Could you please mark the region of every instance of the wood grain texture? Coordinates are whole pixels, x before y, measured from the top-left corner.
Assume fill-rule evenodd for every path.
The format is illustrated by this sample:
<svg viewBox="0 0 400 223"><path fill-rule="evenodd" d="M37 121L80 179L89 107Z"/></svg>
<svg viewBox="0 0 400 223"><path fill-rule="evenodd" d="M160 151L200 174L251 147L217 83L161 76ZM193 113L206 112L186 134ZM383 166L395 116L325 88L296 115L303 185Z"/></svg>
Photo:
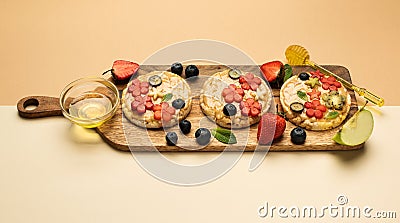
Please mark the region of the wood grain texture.
<svg viewBox="0 0 400 223"><path fill-rule="evenodd" d="M213 151L217 152L224 151L246 151L267 150L268 146L258 147L256 138L257 130L257 124L248 128L237 130L233 130L238 139L238 143L234 145L229 145L223 144L214 139L205 147L199 149L194 138L194 132L199 126L211 128L216 127L214 123L205 117L200 108L199 103L198 95L203 83L201 79L198 81L190 81L189 84L192 87L193 103L191 112L187 118L192 124L192 129L190 133L186 135L182 135L177 126L168 129L148 130L131 124L122 114L122 109L119 109L113 118L96 129L102 138L115 149L126 151L158 151L163 152ZM356 146L345 146L337 144L331 139L341 126L331 130L321 131L307 131L307 139L304 145L294 145L290 140L290 132L295 126L291 123L287 121L287 126L282 138L273 142L268 151L299 151L322 150L351 150L363 148L363 144ZM201 76L209 76L228 67L221 65L198 65ZM350 82L352 81L348 70L344 67L340 66L329 65L324 67L340 76ZM177 132L179 137L178 146L166 146L165 135L167 131L173 131ZM167 70L170 66L158 65L142 65L137 75L141 75L156 70ZM357 102L353 91L349 91L350 93L352 102L349 114L345 121L357 111ZM245 66L229 66L238 68L245 71L250 71L259 75L259 70L258 66ZM293 74L296 75L304 71L312 71L312 68L305 66L293 66ZM280 110L279 93L279 87L272 85L275 102ZM125 89L125 85L117 85L119 90Z"/></svg>
<svg viewBox="0 0 400 223"><path fill-rule="evenodd" d="M62 115L61 106L60 108L59 102L59 98L54 97L42 96L27 96L29 97L25 97L18 101L17 106L18 111L20 116L26 118L36 118L54 116L58 116ZM29 106L36 106L36 108L32 110L29 110L25 109Z"/></svg>

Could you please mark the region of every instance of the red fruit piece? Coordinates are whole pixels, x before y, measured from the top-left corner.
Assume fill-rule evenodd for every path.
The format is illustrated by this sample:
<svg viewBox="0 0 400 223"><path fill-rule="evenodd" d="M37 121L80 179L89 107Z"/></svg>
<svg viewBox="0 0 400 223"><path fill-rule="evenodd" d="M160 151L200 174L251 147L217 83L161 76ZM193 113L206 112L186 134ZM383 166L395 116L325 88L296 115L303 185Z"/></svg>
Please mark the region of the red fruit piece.
<svg viewBox="0 0 400 223"><path fill-rule="evenodd" d="M135 101L134 100L131 104L131 108L134 112L135 111L140 103L141 102Z"/></svg>
<svg viewBox="0 0 400 223"><path fill-rule="evenodd" d="M336 81L333 83L335 87L336 86L338 88L342 87L341 86L341 83L337 81Z"/></svg>
<svg viewBox="0 0 400 223"><path fill-rule="evenodd" d="M255 83L252 83L251 82L250 87L253 91L256 91L258 87L259 86Z"/></svg>
<svg viewBox="0 0 400 223"><path fill-rule="evenodd" d="M141 93L140 94L140 90L141 89L137 88L133 90L132 93L131 93L133 97L139 96Z"/></svg>
<svg viewBox="0 0 400 223"><path fill-rule="evenodd" d="M244 76L240 76L239 79L239 83L242 84L247 82Z"/></svg>
<svg viewBox="0 0 400 223"><path fill-rule="evenodd" d="M241 95L237 94L235 94L234 97L234 101L238 103L240 103L243 99Z"/></svg>
<svg viewBox="0 0 400 223"><path fill-rule="evenodd" d="M233 91L229 88L224 88L222 92L222 97L224 97L232 92Z"/></svg>
<svg viewBox="0 0 400 223"><path fill-rule="evenodd" d="M174 115L175 113L175 108L173 107L168 107L166 110L169 114Z"/></svg>
<svg viewBox="0 0 400 223"><path fill-rule="evenodd" d="M162 106L159 104L155 104L153 107L153 111L155 112L156 111L161 111L162 110Z"/></svg>
<svg viewBox="0 0 400 223"><path fill-rule="evenodd" d="M327 83L328 81L326 77L323 77L320 79L321 83Z"/></svg>
<svg viewBox="0 0 400 223"><path fill-rule="evenodd" d="M323 115L322 111L318 110L315 110L314 113L315 118L320 119L324 116Z"/></svg>
<svg viewBox="0 0 400 223"><path fill-rule="evenodd" d="M257 101L255 101L252 106L257 109L260 110L261 110L261 104Z"/></svg>
<svg viewBox="0 0 400 223"><path fill-rule="evenodd" d="M152 102L146 102L145 105L146 110L152 110L154 105L153 104Z"/></svg>
<svg viewBox="0 0 400 223"><path fill-rule="evenodd" d="M270 113L266 113L268 114L263 115L258 125L257 139L258 139L259 144L268 144L272 142L273 140L278 138L282 136L286 127L286 121L281 116L274 114Z"/></svg>
<svg viewBox="0 0 400 223"><path fill-rule="evenodd" d="M140 87L143 88L143 87L148 88L149 87L149 83L147 82L142 82L141 84L140 82Z"/></svg>
<svg viewBox="0 0 400 223"><path fill-rule="evenodd" d="M250 85L246 82L241 85L241 86L243 90L249 90L250 89Z"/></svg>
<svg viewBox="0 0 400 223"><path fill-rule="evenodd" d="M225 98L224 98L226 103L232 103L234 100L234 94L228 94L228 96L227 94Z"/></svg>
<svg viewBox="0 0 400 223"><path fill-rule="evenodd" d="M236 90L236 85L234 84L230 84L229 87L231 90Z"/></svg>
<svg viewBox="0 0 400 223"><path fill-rule="evenodd" d="M334 85L331 85L329 88L329 90L334 91L338 90L336 89L338 88Z"/></svg>
<svg viewBox="0 0 400 223"><path fill-rule="evenodd" d="M143 86L140 90L140 93L143 94L147 94L149 90L148 88L144 87Z"/></svg>
<svg viewBox="0 0 400 223"><path fill-rule="evenodd" d="M314 108L316 108L319 104L320 106L320 101L318 100L314 100L311 102Z"/></svg>
<svg viewBox="0 0 400 223"><path fill-rule="evenodd" d="M270 83L275 81L280 73L280 71L283 65L282 62L278 61L273 61L265 63L260 67L260 68L262 72L265 79Z"/></svg>
<svg viewBox="0 0 400 223"><path fill-rule="evenodd" d="M327 108L323 105L318 105L316 108L316 110L318 110L322 112L326 112L327 110Z"/></svg>
<svg viewBox="0 0 400 223"><path fill-rule="evenodd" d="M146 110L145 105L141 104L140 103L137 107L137 110L138 114L141 114L145 113Z"/></svg>
<svg viewBox="0 0 400 223"><path fill-rule="evenodd" d="M332 76L330 76L326 79L329 81L334 82L336 81L336 78Z"/></svg>
<svg viewBox="0 0 400 223"><path fill-rule="evenodd" d="M135 79L133 80L132 81L132 85L140 85L141 82L139 81L141 80Z"/></svg>
<svg viewBox="0 0 400 223"><path fill-rule="evenodd" d="M114 78L114 79L119 80L124 80L128 79L133 75L134 75L139 68L139 65L136 63L128 61L122 60L117 60L113 62L112 69L111 71Z"/></svg>
<svg viewBox="0 0 400 223"><path fill-rule="evenodd" d="M306 106L304 107L308 109L313 107L312 103L310 102L305 102L304 106Z"/></svg>
<svg viewBox="0 0 400 223"><path fill-rule="evenodd" d="M253 98L250 98L246 100L246 103L250 106L252 106L255 101Z"/></svg>
<svg viewBox="0 0 400 223"><path fill-rule="evenodd" d="M254 79L254 74L253 74L249 72L250 73L246 73L245 76L246 80L249 81L249 79Z"/></svg>
<svg viewBox="0 0 400 223"><path fill-rule="evenodd" d="M260 112L257 108L256 108L252 107L250 110L250 116L255 117L256 115L257 117Z"/></svg>
<svg viewBox="0 0 400 223"><path fill-rule="evenodd" d="M319 99L319 98L321 94L320 90L319 92L315 87L312 91L307 93L309 95L311 100L315 99Z"/></svg>
<svg viewBox="0 0 400 223"><path fill-rule="evenodd" d="M168 122L171 121L172 117L170 113L166 112L162 112L162 119L164 122Z"/></svg>
<svg viewBox="0 0 400 223"><path fill-rule="evenodd" d="M250 108L248 107L245 107L241 108L241 114L244 116L248 116L250 112Z"/></svg>
<svg viewBox="0 0 400 223"><path fill-rule="evenodd" d="M149 96L145 96L145 101L147 102L151 101L152 98Z"/></svg>
<svg viewBox="0 0 400 223"><path fill-rule="evenodd" d="M253 81L254 79L254 83L256 83L258 85L262 84L261 83L261 79L258 77L254 77Z"/></svg>
<svg viewBox="0 0 400 223"><path fill-rule="evenodd" d="M158 110L154 112L154 119L157 120L161 120L161 115L162 117L161 112L161 110Z"/></svg>
<svg viewBox="0 0 400 223"><path fill-rule="evenodd" d="M242 96L244 95L244 90L241 88L237 88L236 91L236 93Z"/></svg>
<svg viewBox="0 0 400 223"><path fill-rule="evenodd" d="M330 86L328 83L324 83L323 82L322 87L324 90L328 90Z"/></svg>
<svg viewBox="0 0 400 223"><path fill-rule="evenodd" d="M306 114L307 116L311 118L312 117L314 116L314 109L307 109Z"/></svg>

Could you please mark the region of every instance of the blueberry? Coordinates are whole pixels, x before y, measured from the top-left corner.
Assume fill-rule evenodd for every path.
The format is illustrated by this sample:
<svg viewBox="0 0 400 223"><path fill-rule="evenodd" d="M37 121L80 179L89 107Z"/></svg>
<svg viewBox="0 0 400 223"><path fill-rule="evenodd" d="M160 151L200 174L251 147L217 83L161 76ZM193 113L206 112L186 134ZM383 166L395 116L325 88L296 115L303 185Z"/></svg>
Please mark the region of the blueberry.
<svg viewBox="0 0 400 223"><path fill-rule="evenodd" d="M172 146L176 145L178 140L178 137L176 133L174 132L169 132L166 134L166 138L165 136L167 143L167 145Z"/></svg>
<svg viewBox="0 0 400 223"><path fill-rule="evenodd" d="M188 65L185 70L186 79L187 78L194 77L199 75L199 69L194 65Z"/></svg>
<svg viewBox="0 0 400 223"><path fill-rule="evenodd" d="M209 130L205 128L200 128L195 131L196 142L201 145L205 145L209 143L210 142L211 134Z"/></svg>
<svg viewBox="0 0 400 223"><path fill-rule="evenodd" d="M305 142L306 138L307 135L305 130L304 129L300 127L297 127L293 129L290 134L291 138L291 141L295 144L303 144Z"/></svg>
<svg viewBox="0 0 400 223"><path fill-rule="evenodd" d="M190 132L191 128L191 122L185 119L185 120L180 121L179 123L179 127L182 133L184 134L188 134Z"/></svg>
<svg viewBox="0 0 400 223"><path fill-rule="evenodd" d="M309 80L310 75L307 73L303 72L299 74L299 75L300 80L307 81L305 80Z"/></svg>
<svg viewBox="0 0 400 223"><path fill-rule="evenodd" d="M177 74L177 75L181 75L183 71L183 67L181 63L177 62L175 64L174 62L171 66L171 72Z"/></svg>
<svg viewBox="0 0 400 223"><path fill-rule="evenodd" d="M237 112L236 106L230 103L229 103L225 105L223 109L223 113L227 116L234 116Z"/></svg>
<svg viewBox="0 0 400 223"><path fill-rule="evenodd" d="M172 106L176 109L180 109L184 107L185 106L185 102L184 100L179 98L180 99L177 99L172 102Z"/></svg>

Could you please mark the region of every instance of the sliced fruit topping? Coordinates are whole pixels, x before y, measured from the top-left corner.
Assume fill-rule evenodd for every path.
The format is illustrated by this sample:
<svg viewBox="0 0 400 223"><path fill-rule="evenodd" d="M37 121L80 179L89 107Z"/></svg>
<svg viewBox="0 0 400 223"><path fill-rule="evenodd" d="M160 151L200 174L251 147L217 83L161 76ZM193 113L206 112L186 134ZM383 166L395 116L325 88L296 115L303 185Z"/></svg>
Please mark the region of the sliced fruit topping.
<svg viewBox="0 0 400 223"><path fill-rule="evenodd" d="M183 71L183 67L181 63L177 62L175 64L174 62L171 66L171 72L176 74L180 76L181 76L181 75Z"/></svg>
<svg viewBox="0 0 400 223"><path fill-rule="evenodd" d="M295 144L303 144L305 141L307 136L306 132L303 128L299 127L297 127L293 129L290 134L291 138L291 141Z"/></svg>
<svg viewBox="0 0 400 223"><path fill-rule="evenodd" d="M278 138L282 136L286 127L286 123L285 119L278 115L270 113L267 113L261 117L261 119L258 125L257 139L260 145L261 144L268 144L272 142L273 140Z"/></svg>
<svg viewBox="0 0 400 223"><path fill-rule="evenodd" d="M323 105L321 105L319 100L314 100L311 102L306 102L304 106L307 108L306 113L307 116L311 118L314 117L317 119L319 119L323 118L324 113L327 111L326 107Z"/></svg>
<svg viewBox="0 0 400 223"><path fill-rule="evenodd" d="M194 77L199 75L199 68L198 70L197 66L193 65L188 65L185 70L185 74L186 78L189 78Z"/></svg>
<svg viewBox="0 0 400 223"><path fill-rule="evenodd" d="M241 71L237 69L233 69L229 70L229 74L228 72L230 78L233 79L237 79L241 77Z"/></svg>
<svg viewBox="0 0 400 223"><path fill-rule="evenodd" d="M374 125L374 120L371 112L362 108L359 112L358 112L345 123L339 132L335 134L335 135L332 139L339 144L353 146L361 144L368 140L372 133Z"/></svg>
<svg viewBox="0 0 400 223"><path fill-rule="evenodd" d="M321 93L322 92L318 91L315 87L312 91L307 93L309 96L311 100L318 99L320 98Z"/></svg>
<svg viewBox="0 0 400 223"><path fill-rule="evenodd" d="M153 87L157 87L161 85L162 84L162 80L160 76L156 75L152 75L154 76L149 77L148 81L151 86Z"/></svg>
<svg viewBox="0 0 400 223"><path fill-rule="evenodd" d="M185 120L180 121L179 123L179 127L182 133L184 134L188 134L190 132L191 128L191 122L185 119Z"/></svg>
<svg viewBox="0 0 400 223"><path fill-rule="evenodd" d="M165 138L166 138L167 145L172 146L176 145L178 140L178 135L174 132L169 132L167 133Z"/></svg>
<svg viewBox="0 0 400 223"><path fill-rule="evenodd" d="M308 73L303 72L299 74L299 79L303 81L309 80L310 76Z"/></svg>
<svg viewBox="0 0 400 223"><path fill-rule="evenodd" d="M176 99L172 102L172 106L176 109L183 109L181 108L185 107L185 102L184 100L179 98L180 99Z"/></svg>
<svg viewBox="0 0 400 223"><path fill-rule="evenodd" d="M339 88L342 87L341 83L337 81L335 77L331 76L327 77L329 78L323 77L320 79L323 84L322 83L322 87L324 90L328 90L335 91Z"/></svg>
<svg viewBox="0 0 400 223"><path fill-rule="evenodd" d="M325 76L324 75L323 73L322 73L318 70L314 71L312 71L309 73L313 76L310 77L315 78L316 78L320 79Z"/></svg>
<svg viewBox="0 0 400 223"><path fill-rule="evenodd" d="M261 79L260 78L255 76L254 74L249 72L245 74L243 79L238 81L240 82L238 83L242 82L241 85L242 89L246 90L250 90L256 91L258 87L261 83Z"/></svg>
<svg viewBox="0 0 400 223"><path fill-rule="evenodd" d="M298 102L294 102L290 104L290 108L293 112L300 113L304 110L304 105Z"/></svg>
<svg viewBox="0 0 400 223"><path fill-rule="evenodd" d="M271 83L277 80L279 75L280 75L281 69L283 65L282 62L278 61L273 61L265 63L260 67L260 68L262 72L265 79L270 83Z"/></svg>
<svg viewBox="0 0 400 223"><path fill-rule="evenodd" d="M195 134L196 142L201 145L207 145L210 141L211 135L210 131L206 128L200 128L196 130Z"/></svg>
<svg viewBox="0 0 400 223"><path fill-rule="evenodd" d="M136 63L128 61L122 60L117 60L113 62L113 63L111 71L112 75L115 80L120 80L120 81L129 79L130 77L136 73L139 68L139 65Z"/></svg>
<svg viewBox="0 0 400 223"><path fill-rule="evenodd" d="M338 93L340 92L337 91L331 91L328 93L324 93L322 96L322 100L323 100L326 107L329 108L338 110L342 110L346 102L346 97Z"/></svg>
<svg viewBox="0 0 400 223"><path fill-rule="evenodd" d="M236 87L236 85L232 84L229 85L229 86L223 89L222 94L221 94L224 99L226 103L231 103L235 101L235 102L240 103L243 99L244 91L240 87Z"/></svg>
<svg viewBox="0 0 400 223"><path fill-rule="evenodd" d="M227 116L232 116L236 115L237 111L236 106L230 103L229 103L225 105L223 109L223 113Z"/></svg>
<svg viewBox="0 0 400 223"><path fill-rule="evenodd" d="M310 77L312 78L308 78L310 79L306 81L305 84L311 86L309 87L314 88L314 87L322 84L319 82L319 78L317 77Z"/></svg>
<svg viewBox="0 0 400 223"><path fill-rule="evenodd" d="M131 104L131 109L132 111L136 111L138 114L142 114L146 112L146 110L153 110L153 104L151 101L147 101L147 96L140 96L140 95L135 97Z"/></svg>
<svg viewBox="0 0 400 223"><path fill-rule="evenodd" d="M258 116L261 112L262 108L261 104L257 101L256 102L253 98L249 98L245 101L242 101L239 106L239 107L241 110L241 114L244 116L249 116L254 117Z"/></svg>

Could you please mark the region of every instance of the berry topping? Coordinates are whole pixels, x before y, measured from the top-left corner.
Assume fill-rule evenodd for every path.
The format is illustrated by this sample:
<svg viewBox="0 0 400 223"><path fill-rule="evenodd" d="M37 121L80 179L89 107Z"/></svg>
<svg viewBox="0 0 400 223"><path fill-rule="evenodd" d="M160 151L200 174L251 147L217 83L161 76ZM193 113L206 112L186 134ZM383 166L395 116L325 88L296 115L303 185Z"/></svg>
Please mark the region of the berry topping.
<svg viewBox="0 0 400 223"><path fill-rule="evenodd" d="M307 116L311 118L314 117L318 119L319 119L323 118L323 114L327 111L327 109L323 104L322 106L319 100L314 100L310 103L311 102L306 102L305 105L306 109L307 107L306 114Z"/></svg>
<svg viewBox="0 0 400 223"><path fill-rule="evenodd" d="M304 81L309 80L310 76L308 73L302 72L304 73L300 73L299 76L300 80Z"/></svg>
<svg viewBox="0 0 400 223"><path fill-rule="evenodd" d="M181 75L183 71L183 67L181 63L177 62L175 64L174 62L171 66L171 72L176 74L180 76L181 76Z"/></svg>
<svg viewBox="0 0 400 223"><path fill-rule="evenodd" d="M199 75L199 68L198 70L197 66L193 65L188 65L185 70L186 79L187 78L189 78L194 77Z"/></svg>
<svg viewBox="0 0 400 223"><path fill-rule="evenodd" d="M324 77L324 74L322 73L318 70L310 72L312 78L316 78L320 79Z"/></svg>
<svg viewBox="0 0 400 223"><path fill-rule="evenodd" d="M223 113L227 116L234 116L237 112L236 106L232 104L228 103L230 104L226 104L223 109Z"/></svg>
<svg viewBox="0 0 400 223"><path fill-rule="evenodd" d="M181 108L185 107L185 102L184 100L179 98L180 99L176 99L172 102L172 106L176 109L183 109Z"/></svg>

